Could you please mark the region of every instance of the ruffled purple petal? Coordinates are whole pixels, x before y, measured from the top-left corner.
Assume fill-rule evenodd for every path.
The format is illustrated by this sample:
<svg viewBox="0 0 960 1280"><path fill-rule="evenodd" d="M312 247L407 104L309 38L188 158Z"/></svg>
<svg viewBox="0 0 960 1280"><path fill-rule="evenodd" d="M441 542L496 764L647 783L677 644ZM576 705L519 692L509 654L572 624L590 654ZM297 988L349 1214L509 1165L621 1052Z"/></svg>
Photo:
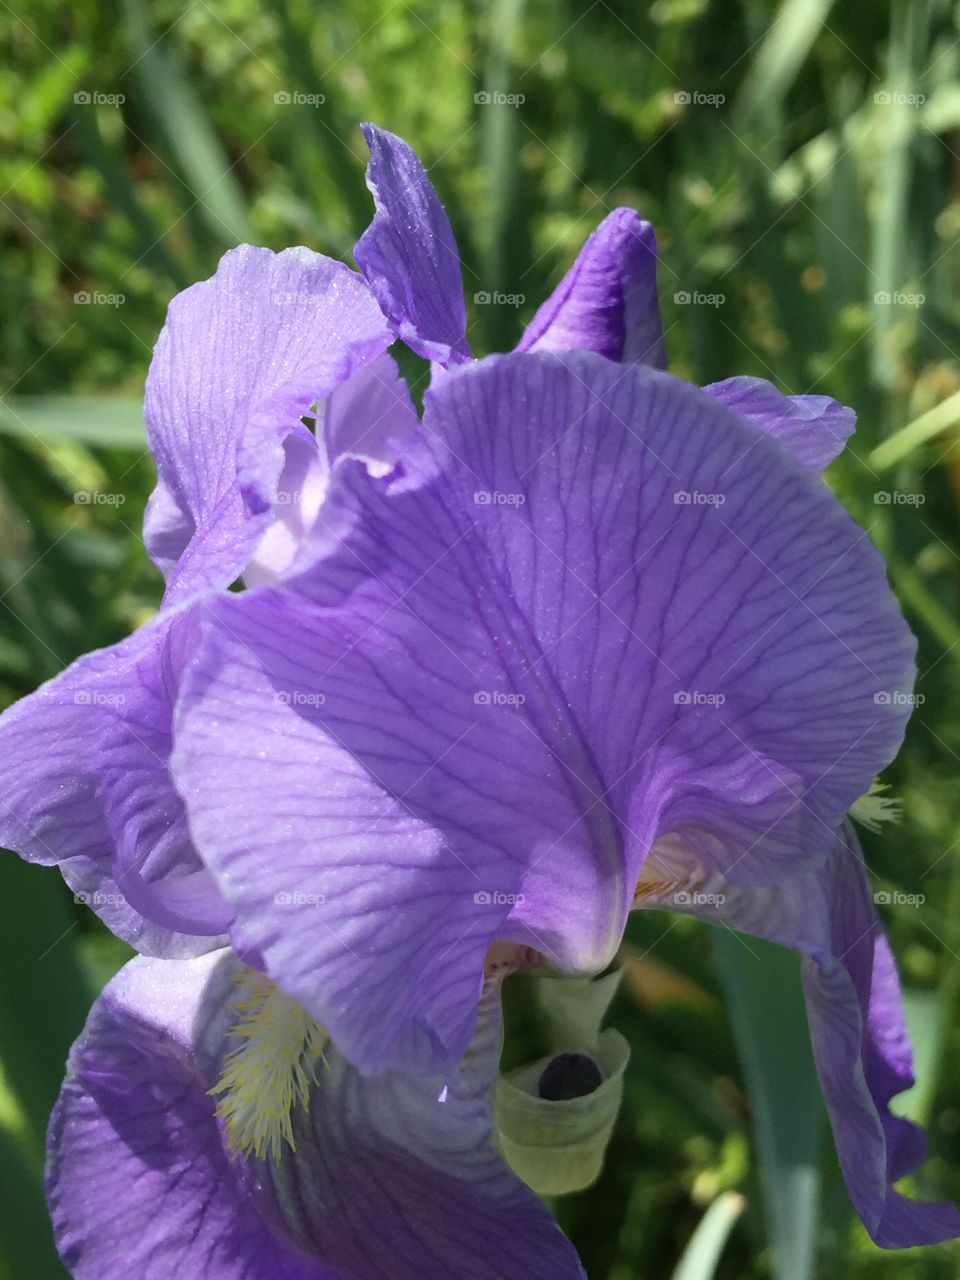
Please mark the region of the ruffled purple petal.
<svg viewBox="0 0 960 1280"><path fill-rule="evenodd" d="M391 340L387 325L364 281L342 264L300 248L277 253L244 245L225 254L213 278L192 286L172 300L147 381L146 414L150 444L159 471L158 489L149 506L144 532L149 551L168 577L168 601L205 588L227 586L241 572L268 522L283 461L282 441L312 405L333 391L353 370L382 352Z"/></svg>
<svg viewBox="0 0 960 1280"><path fill-rule="evenodd" d="M846 441L855 431L856 415L854 411L829 397L816 395L786 396L767 380L750 377L735 377L704 387L705 391L718 401L750 420L764 432L790 449L801 462L815 472L820 472L842 452Z"/></svg>
<svg viewBox="0 0 960 1280"><path fill-rule="evenodd" d="M630 208L620 208L609 214L587 240L575 262L549 298L541 305L522 338L517 350L558 352L579 349L592 351L618 362L641 362L661 369L667 366L656 279L657 247L653 227Z"/></svg>
<svg viewBox="0 0 960 1280"><path fill-rule="evenodd" d="M950 1203L917 1203L890 1189L891 1184L920 1165L926 1154L922 1133L910 1121L889 1113L890 1099L913 1084L914 1078L896 970L872 902L865 870L852 830L848 829L828 880L830 943L828 955L815 953L804 961L804 982L815 1057L836 1140L838 1153L853 1203L876 1243L888 1249L928 1244L960 1236L960 1212Z"/></svg>
<svg viewBox="0 0 960 1280"><path fill-rule="evenodd" d="M312 1010L362 1069L434 1067L460 1057L471 1035L482 955L494 937L524 943L569 972L602 970L618 944L643 859L659 833L678 830L704 861L743 883L772 882L828 856L840 818L898 749L907 699L877 693L910 688L913 645L872 546L820 482L776 444L701 392L665 374L580 354L498 356L448 376L428 398L424 434L395 473L379 479L350 462L336 469L315 546L316 565L284 585L217 601L182 697L173 769L206 861L271 975Z"/></svg>
<svg viewBox="0 0 960 1280"><path fill-rule="evenodd" d="M208 1072L214 1056L196 1043L219 1016L235 971L222 952L194 961L133 961L110 983L93 1008L84 1032L73 1047L65 1083L53 1114L48 1135L47 1191L57 1245L73 1280L126 1280L130 1277L202 1277L206 1280L349 1280L268 1227L224 1150L208 1090L213 1082Z"/></svg>
<svg viewBox="0 0 960 1280"><path fill-rule="evenodd" d="M367 184L376 202L375 218L355 247L354 257L398 336L413 350L425 358L446 365L467 360L471 356L466 337L466 316L459 252L450 222L422 163L411 148L398 137L369 123L361 126L371 154L367 170Z"/></svg>
<svg viewBox="0 0 960 1280"><path fill-rule="evenodd" d="M230 952L187 962L135 960L107 987L72 1053L66 1084L50 1125L48 1188L58 1246L75 1280L112 1280L130 1276L201 1276L216 1280L526 1280L583 1280L574 1249L536 1198L510 1173L493 1147L490 1105L500 1046L497 992L488 990L481 1030L456 1077L449 1080L385 1076L366 1081L329 1045L308 1110L295 1106L295 1153L285 1149L280 1161L227 1155L210 1093L230 1044L230 1001L240 966Z"/></svg>
<svg viewBox="0 0 960 1280"><path fill-rule="evenodd" d="M177 672L192 644L193 615L174 612L158 618L121 644L87 655L0 717L0 842L34 863L58 864L69 886L114 932L143 953L190 956L222 944L234 914L195 851L187 829L185 810L169 774L172 703Z"/></svg>
<svg viewBox="0 0 960 1280"><path fill-rule="evenodd" d="M376 468L389 465L390 439L409 431L416 418L388 357L379 357L389 338L387 325L358 275L304 250L280 254L245 248L226 255L216 276L175 300L151 372L147 409L162 476L147 513L148 540L170 577L167 610L124 644L86 657L0 719L0 742L9 749L0 759L0 838L31 860L59 864L68 883L119 935L147 954L188 955L221 945L234 915L193 847L182 802L170 778L171 717L181 666L189 660L193 622L203 602L169 604L169 600L225 584L242 568L250 582L274 579L293 562L325 495L330 456L370 448ZM333 388L325 413L335 436L321 449L298 415Z"/></svg>
<svg viewBox="0 0 960 1280"><path fill-rule="evenodd" d="M704 868L679 839L668 835L656 845L638 886L638 907L660 907L695 915L790 947L802 953L802 973L814 1054L840 1160L852 1202L875 1242L885 1248L899 1248L939 1242L960 1235L960 1212L951 1204L912 1201L891 1189L895 1181L919 1168L927 1156L923 1133L908 1120L890 1113L890 1100L914 1084L913 1063L895 966L872 900L867 873L853 831L846 823L832 855L823 866L787 879L777 887L743 888Z"/></svg>

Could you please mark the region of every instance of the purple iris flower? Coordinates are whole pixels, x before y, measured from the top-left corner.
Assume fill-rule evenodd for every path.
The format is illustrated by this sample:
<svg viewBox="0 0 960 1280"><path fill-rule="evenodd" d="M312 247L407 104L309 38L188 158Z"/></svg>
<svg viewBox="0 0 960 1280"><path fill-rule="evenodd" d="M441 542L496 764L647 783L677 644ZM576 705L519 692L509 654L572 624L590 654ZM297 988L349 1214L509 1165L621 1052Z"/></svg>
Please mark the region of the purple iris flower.
<svg viewBox="0 0 960 1280"><path fill-rule="evenodd" d="M628 209L609 215L534 319L516 353L471 360L458 255L449 222L417 158L394 136L368 128L376 218L355 249L363 277L306 251L233 250L213 278L175 299L150 372L146 410L160 481L147 513L146 542L169 584L158 618L123 644L85 658L0 719L0 838L30 859L54 864L138 950L181 962L141 962L105 994L77 1051L54 1142L59 1187L87 1181L112 1195L107 1157L96 1182L71 1107L92 1127L108 1122L130 1056L182 1066L204 1098L223 1056L206 1041L208 952L228 943L323 1030L362 1113L382 1077L448 1102L472 1050L491 945L530 948L561 973L596 974L612 960L631 908L690 910L800 951L816 1058L850 1195L875 1241L893 1247L960 1235L954 1207L906 1201L891 1185L924 1158L920 1132L888 1111L890 1099L913 1082L897 979L846 813L897 752L907 718L915 649L876 552L818 477L853 428L853 413L825 397L785 397L762 380L734 379L700 390L664 372L653 231ZM120 1147L170 1178L140 1181L145 1200L184 1184L166 1102L143 1128L117 1123ZM417 1182L417 1151L468 1215L469 1182L416 1134L387 1132L391 1177ZM438 366L421 425L384 350L396 335ZM300 1239L347 1278L387 1273L322 1245L334 1228L311 1218ZM218 1197L214 1108L204 1103L210 1147L196 1185ZM336 1177L338 1161L307 1141L303 1178ZM166 1023L166 985L183 981L186 1022ZM400 1216L437 1226L428 1202L393 1202ZM301 1195L306 1217L331 1198L320 1180ZM539 1274L500 1257L476 1274ZM184 1207L169 1218L191 1240L204 1238ZM387 1161L373 1127L355 1144ZM245 1276L241 1246L225 1275Z"/></svg>

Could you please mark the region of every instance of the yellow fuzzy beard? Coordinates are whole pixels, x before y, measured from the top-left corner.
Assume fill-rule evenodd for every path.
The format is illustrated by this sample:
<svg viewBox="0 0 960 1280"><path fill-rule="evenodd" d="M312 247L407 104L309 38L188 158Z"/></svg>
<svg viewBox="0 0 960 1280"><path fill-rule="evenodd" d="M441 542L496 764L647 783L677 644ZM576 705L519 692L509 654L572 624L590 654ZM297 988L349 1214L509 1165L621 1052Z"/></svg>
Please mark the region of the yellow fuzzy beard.
<svg viewBox="0 0 960 1280"><path fill-rule="evenodd" d="M229 1149L235 1153L280 1160L284 1143L294 1150L293 1113L295 1105L308 1107L311 1088L316 1082L316 1063L322 1060L327 1033L303 1008L264 976L246 967L237 976L238 991L229 1004L237 1017L230 1034L241 1042L227 1054L221 1077L209 1094L218 1098L217 1113L225 1122Z"/></svg>
<svg viewBox="0 0 960 1280"><path fill-rule="evenodd" d="M875 780L868 792L854 803L850 811L850 816L869 830L874 832L879 831L883 823L889 822L896 823L901 820L900 801L895 797L884 794L890 790L887 785Z"/></svg>

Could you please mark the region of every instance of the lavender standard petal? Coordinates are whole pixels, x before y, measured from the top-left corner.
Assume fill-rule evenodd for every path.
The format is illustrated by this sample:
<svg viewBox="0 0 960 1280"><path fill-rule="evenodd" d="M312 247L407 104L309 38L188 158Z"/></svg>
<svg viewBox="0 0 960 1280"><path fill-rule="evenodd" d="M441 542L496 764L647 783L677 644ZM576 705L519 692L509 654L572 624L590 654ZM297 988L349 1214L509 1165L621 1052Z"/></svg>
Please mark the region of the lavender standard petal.
<svg viewBox="0 0 960 1280"><path fill-rule="evenodd" d="M366 123L362 127L371 155L367 170L367 183L376 203L376 216L355 247L355 258L398 336L422 357L445 365L465 361L471 356L466 337L466 316L459 252L449 219L420 160L406 142L387 131Z"/></svg>
<svg viewBox="0 0 960 1280"><path fill-rule="evenodd" d="M609 214L587 240L575 262L549 298L540 306L517 348L522 351L561 351L579 349L593 351L619 363L637 361L663 369L666 361L656 277L657 247L653 227L630 208L620 208Z"/></svg>
<svg viewBox="0 0 960 1280"><path fill-rule="evenodd" d="M151 499L145 531L148 548L168 575L167 601L204 589L225 587L240 573L269 521L282 461L282 442L312 405L333 391L353 370L384 351L391 337L374 299L360 277L340 263L300 248L278 253L242 245L224 255L214 277L185 290L173 300L151 364L146 395L148 435L159 473L158 493Z"/></svg>

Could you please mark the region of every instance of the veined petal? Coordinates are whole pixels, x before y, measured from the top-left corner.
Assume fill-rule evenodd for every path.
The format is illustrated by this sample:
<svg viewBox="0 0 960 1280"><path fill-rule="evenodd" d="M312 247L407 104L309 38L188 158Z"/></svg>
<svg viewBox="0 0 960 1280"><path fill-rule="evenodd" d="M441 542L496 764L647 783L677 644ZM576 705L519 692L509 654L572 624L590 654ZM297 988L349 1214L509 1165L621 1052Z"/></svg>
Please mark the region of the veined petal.
<svg viewBox="0 0 960 1280"><path fill-rule="evenodd" d="M827 396L815 395L786 396L767 380L751 377L735 377L705 386L705 391L719 402L752 421L765 433L788 447L801 462L815 472L821 471L841 453L847 440L855 431L856 417L854 410Z"/></svg>
<svg viewBox="0 0 960 1280"><path fill-rule="evenodd" d="M30 861L58 865L70 887L116 934L146 954L192 955L222 944L233 914L191 843L182 802L169 774L172 697L179 665L191 645L193 616L176 609L154 620L121 644L87 655L0 716L0 842Z"/></svg>
<svg viewBox="0 0 960 1280"><path fill-rule="evenodd" d="M656 277L657 245L653 227L630 208L620 208L609 214L587 240L574 263L550 297L540 306L517 348L523 351L562 351L580 349L592 351L618 362L638 361L662 369L666 362Z"/></svg>
<svg viewBox="0 0 960 1280"><path fill-rule="evenodd" d="M467 360L471 356L466 337L466 315L459 252L450 222L421 161L407 144L393 134L369 123L361 126L371 154L367 170L367 184L376 202L376 217L355 246L354 256L389 321L394 325L398 336L413 350L425 358L446 365Z"/></svg>
<svg viewBox="0 0 960 1280"><path fill-rule="evenodd" d="M840 1160L852 1202L875 1242L886 1249L934 1243L960 1235L960 1212L950 1203L929 1204L911 1200L892 1190L893 1184L925 1161L927 1148L921 1131L909 1121L890 1112L891 1099L914 1084L913 1063L895 966L871 897L868 878L852 827L846 822L830 859L822 866L787 879L778 886L743 887L704 867L678 837L666 836L654 848L637 888L638 907L660 907L694 915L792 948L802 953L802 973L814 1054Z"/></svg>
<svg viewBox="0 0 960 1280"><path fill-rule="evenodd" d="M220 952L193 961L135 959L122 970L95 1003L84 1032L73 1047L65 1083L52 1117L48 1138L47 1191L58 1249L74 1280L124 1280L131 1276L201 1276L208 1280L347 1280L317 1257L310 1257L265 1223L225 1150L209 1093L218 1034L223 1035L222 1012L234 975L233 961Z"/></svg>
<svg viewBox="0 0 960 1280"><path fill-rule="evenodd" d="M217 601L184 689L178 715L174 772L205 860L271 976L312 1011L362 1070L431 1068L460 1057L472 1032L482 958L494 938L524 943L567 972L596 972L618 946L643 859L659 833L677 829L708 863L743 883L771 882L828 856L840 818L898 747L906 714L903 698L876 699L879 690L909 688L914 646L887 586L880 557L823 485L780 447L698 390L666 374L579 354L499 356L449 375L429 397L423 436L394 474L378 479L356 464L341 464L327 497L314 565L283 585ZM749 447L749 463L730 469Z"/></svg>
<svg viewBox="0 0 960 1280"><path fill-rule="evenodd" d="M240 573L268 522L283 461L282 441L314 403L332 392L354 369L383 352L391 339L388 328L365 282L343 264L301 248L278 253L242 245L224 255L213 278L190 287L173 300L151 364L145 395L149 443L159 470L158 490L150 502L144 531L149 551L168 577L168 600L205 588L227 586Z"/></svg>
<svg viewBox="0 0 960 1280"><path fill-rule="evenodd" d="M364 1280L514 1280L584 1280L576 1252L545 1208L508 1168L493 1144L492 1098L501 1048L499 989L488 984L481 1000L478 1026L472 1042L454 1077L420 1078L392 1073L365 1079L334 1050L320 1079L308 1113L297 1113L296 1151L268 1170L282 1219L294 1229L302 1246L322 1241L326 1255L344 1275Z"/></svg>
<svg viewBox="0 0 960 1280"><path fill-rule="evenodd" d="M227 1152L212 1090L233 1040L234 994L245 970L230 952L191 962L134 960L108 985L73 1051L66 1083L51 1124L48 1187L58 1245L76 1280L113 1280L128 1276L200 1275L216 1280L464 1280L584 1280L575 1252L541 1204L508 1170L493 1147L490 1108L500 1040L496 989L488 988L482 1028L455 1078L362 1077L329 1045L306 1104L295 1106L292 1150L286 1148L278 1161ZM276 1046L267 1038L259 1048L266 1055Z"/></svg>
<svg viewBox="0 0 960 1280"><path fill-rule="evenodd" d="M175 299L152 366L146 407L161 475L147 514L148 540L170 579L164 613L122 644L86 657L0 718L0 740L8 749L0 764L0 837L30 860L59 864L67 882L119 935L146 954L190 955L222 944L234 916L192 844L182 801L169 775L172 706L203 590L223 587L243 568L251 582L274 578L292 563L323 501L330 457L372 449L372 466L388 466L390 440L410 429L411 405L384 350L390 330L362 280L348 269L305 250L279 254L244 247L225 256L215 277ZM329 390L334 392L326 409L336 437L320 446L298 417Z"/></svg>

